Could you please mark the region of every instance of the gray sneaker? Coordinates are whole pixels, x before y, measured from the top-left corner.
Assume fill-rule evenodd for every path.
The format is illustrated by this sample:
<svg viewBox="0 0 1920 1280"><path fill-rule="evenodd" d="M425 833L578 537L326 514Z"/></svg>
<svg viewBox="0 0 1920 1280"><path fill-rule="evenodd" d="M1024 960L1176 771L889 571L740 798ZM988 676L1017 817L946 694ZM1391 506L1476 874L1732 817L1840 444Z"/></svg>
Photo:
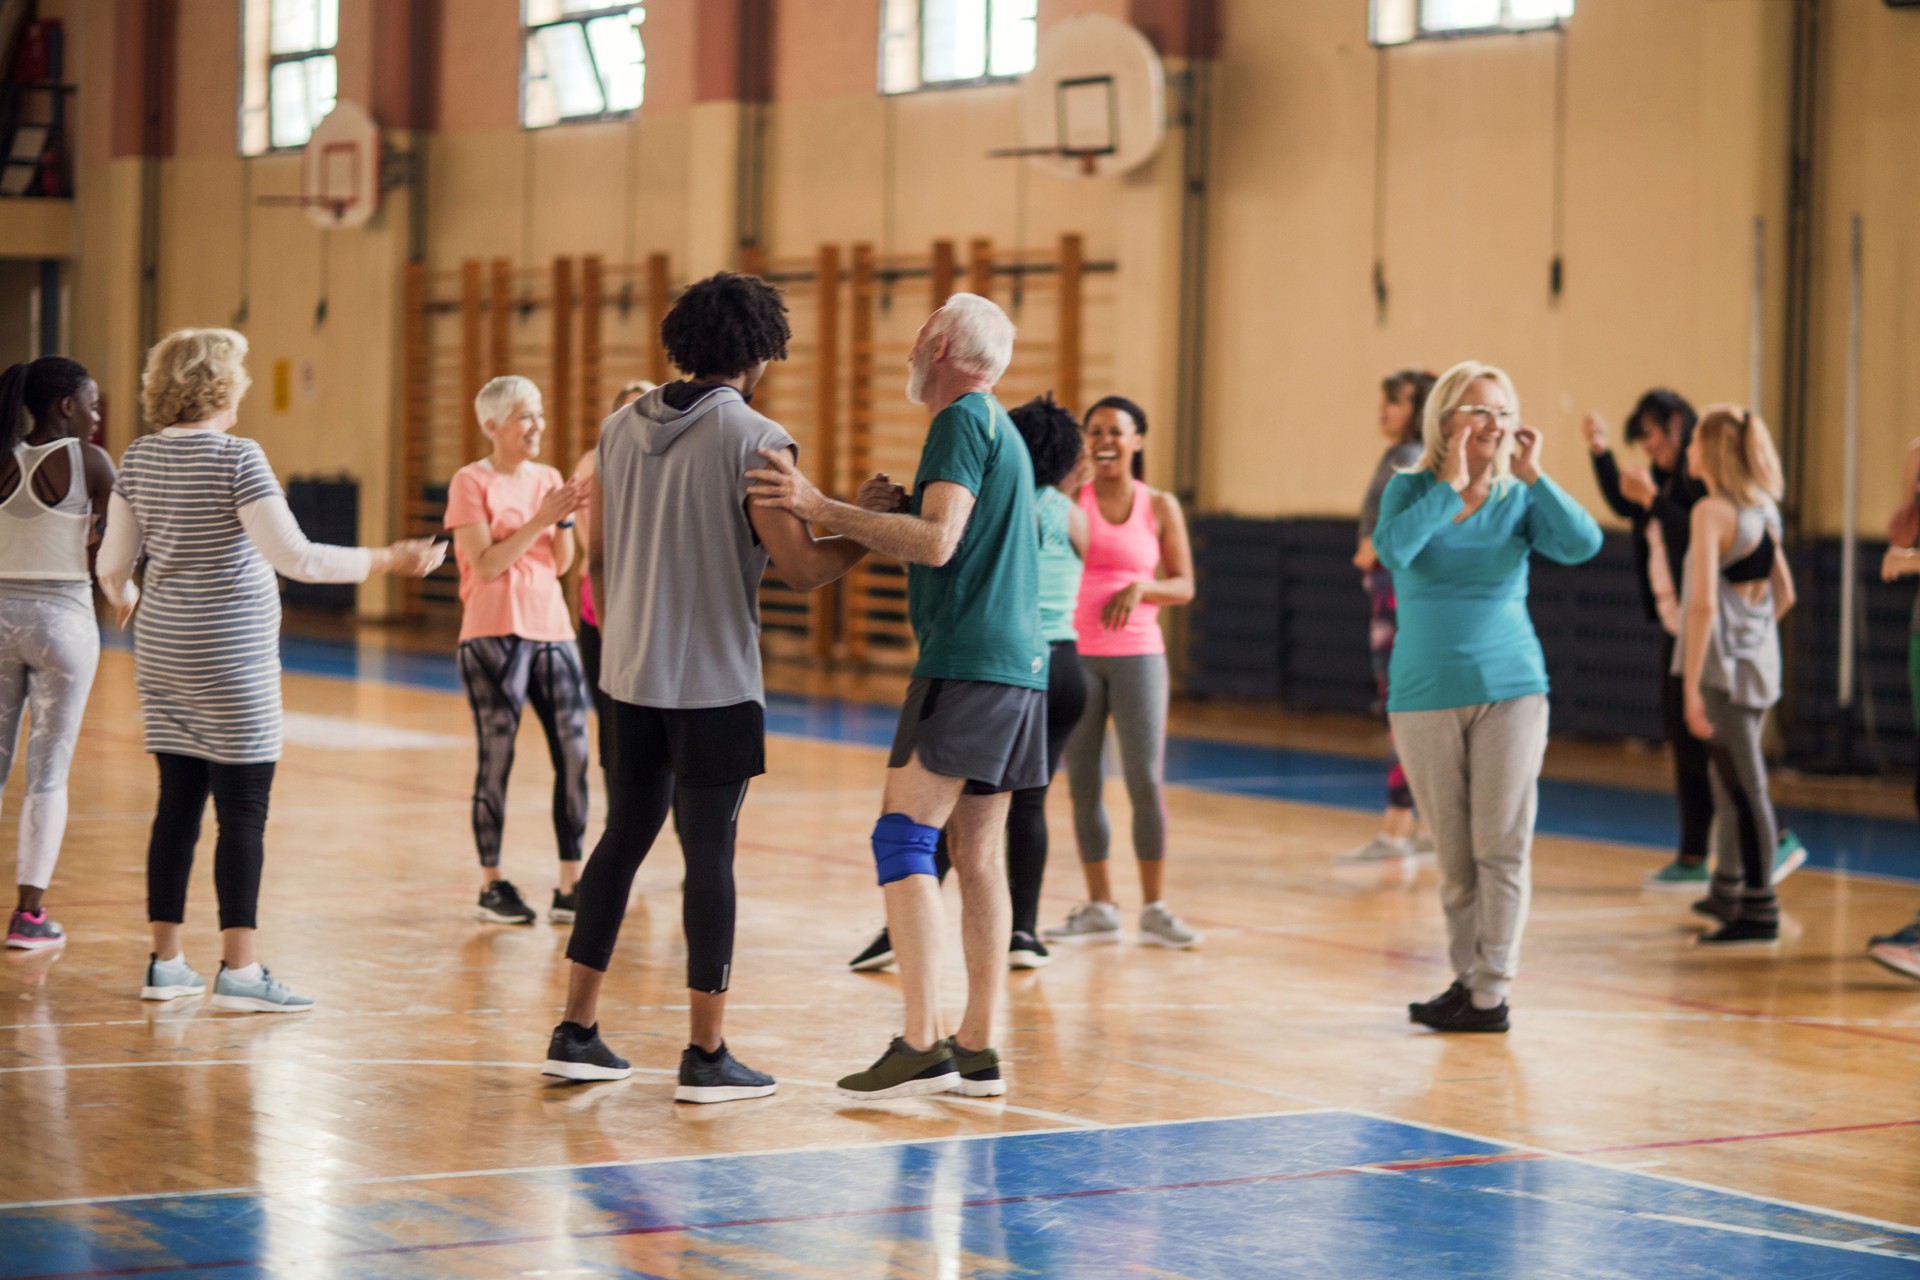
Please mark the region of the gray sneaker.
<svg viewBox="0 0 1920 1280"><path fill-rule="evenodd" d="M1044 928L1041 933L1046 940L1064 942L1090 941L1105 942L1119 941L1123 933L1117 904L1090 902L1076 907L1063 925Z"/></svg>
<svg viewBox="0 0 1920 1280"><path fill-rule="evenodd" d="M1383 835L1377 835L1365 844L1342 853L1335 859L1338 864L1368 864L1403 860L1417 856L1411 841Z"/></svg>
<svg viewBox="0 0 1920 1280"><path fill-rule="evenodd" d="M223 964L215 983L215 992L210 1002L213 1007L235 1011L277 1013L296 1013L310 1010L315 1003L312 997L297 993L271 977L270 972L262 965L257 976L251 979L239 978Z"/></svg>
<svg viewBox="0 0 1920 1280"><path fill-rule="evenodd" d="M1437 856L1437 848L1430 832L1421 831L1416 833L1410 840L1410 845L1412 856L1418 858L1431 858Z"/></svg>
<svg viewBox="0 0 1920 1280"><path fill-rule="evenodd" d="M150 963L141 993L142 1000L165 1001L188 996L205 995L206 987L203 978L186 964L183 958L177 961L162 962L150 953Z"/></svg>
<svg viewBox="0 0 1920 1280"><path fill-rule="evenodd" d="M1161 903L1144 906L1138 923L1141 943L1176 949L1188 949L1200 942L1202 935L1193 930Z"/></svg>

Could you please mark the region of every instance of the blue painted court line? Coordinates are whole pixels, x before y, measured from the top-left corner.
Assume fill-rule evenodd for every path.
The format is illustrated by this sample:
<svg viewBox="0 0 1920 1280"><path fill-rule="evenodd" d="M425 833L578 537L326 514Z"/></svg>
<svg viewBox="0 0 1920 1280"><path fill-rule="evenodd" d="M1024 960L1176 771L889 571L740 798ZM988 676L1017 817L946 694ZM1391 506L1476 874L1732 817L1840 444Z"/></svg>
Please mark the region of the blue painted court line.
<svg viewBox="0 0 1920 1280"><path fill-rule="evenodd" d="M1167 743L1166 780L1203 790L1377 813L1384 801L1384 765L1363 758L1175 736ZM1542 833L1670 850L1677 841L1677 815L1672 797L1662 792L1552 779L1542 780L1538 828ZM1807 844L1809 867L1920 883L1920 823L1811 808L1781 806L1778 817ZM288 637L281 642L285 669L298 674L376 681L446 692L463 692L453 654L364 647L341 641ZM768 729L776 734L883 748L891 742L897 712L889 708L831 698L773 694L768 697ZM115 634L111 642L125 646L125 638Z"/></svg>
<svg viewBox="0 0 1920 1280"><path fill-rule="evenodd" d="M1130 1126L374 1183L301 1186L282 1195L196 1195L0 1212L0 1279L313 1273L398 1280L444 1274L534 1274L572 1266L584 1274L699 1274L743 1280L941 1274L1045 1277L1052 1280L1150 1275L1226 1280L1249 1277L1418 1276L1434 1280L1549 1275L1601 1280L1701 1280L1756 1276L1859 1280L1920 1275L1920 1231L1541 1153L1351 1111L1323 1111Z"/></svg>

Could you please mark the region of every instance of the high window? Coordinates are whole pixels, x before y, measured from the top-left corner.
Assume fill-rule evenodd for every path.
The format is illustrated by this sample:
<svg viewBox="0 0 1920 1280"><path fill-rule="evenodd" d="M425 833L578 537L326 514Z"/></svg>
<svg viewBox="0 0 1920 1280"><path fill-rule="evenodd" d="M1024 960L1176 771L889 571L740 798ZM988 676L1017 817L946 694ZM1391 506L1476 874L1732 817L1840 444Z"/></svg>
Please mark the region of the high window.
<svg viewBox="0 0 1920 1280"><path fill-rule="evenodd" d="M604 0L523 0L524 52L520 119L526 128L539 128L567 122L600 120L627 116L642 104L645 89L644 4L611 4Z"/></svg>
<svg viewBox="0 0 1920 1280"><path fill-rule="evenodd" d="M902 93L921 89L988 83L1016 78L1033 69L1037 54L1037 0L882 0L879 85L883 93Z"/></svg>
<svg viewBox="0 0 1920 1280"><path fill-rule="evenodd" d="M339 28L339 0L243 0L242 21L243 79L239 127L241 153L248 155L301 147L309 140L315 126L333 110L337 94L337 62L335 54Z"/></svg>
<svg viewBox="0 0 1920 1280"><path fill-rule="evenodd" d="M1372 0L1372 39L1375 44L1388 45L1419 40L1553 28L1572 15L1575 0Z"/></svg>

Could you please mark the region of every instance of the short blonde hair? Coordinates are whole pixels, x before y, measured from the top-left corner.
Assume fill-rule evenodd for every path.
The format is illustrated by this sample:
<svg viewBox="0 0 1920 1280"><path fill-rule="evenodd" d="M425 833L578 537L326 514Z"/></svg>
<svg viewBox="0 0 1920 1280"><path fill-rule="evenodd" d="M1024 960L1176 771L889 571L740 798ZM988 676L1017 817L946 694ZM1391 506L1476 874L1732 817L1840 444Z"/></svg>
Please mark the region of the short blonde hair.
<svg viewBox="0 0 1920 1280"><path fill-rule="evenodd" d="M928 337L946 336L948 340L948 359L958 366L985 378L989 383L997 383L1010 365L1016 334L1015 325L1003 310L990 299L972 293L956 293L935 314Z"/></svg>
<svg viewBox="0 0 1920 1280"><path fill-rule="evenodd" d="M616 393L613 400L613 408L616 410L656 389L658 384L645 379L633 379L623 384Z"/></svg>
<svg viewBox="0 0 1920 1280"><path fill-rule="evenodd" d="M477 418L482 426L490 422L502 422L514 407L522 401L542 399L539 387L530 379L517 375L494 377L479 390L474 403Z"/></svg>
<svg viewBox="0 0 1920 1280"><path fill-rule="evenodd" d="M1520 421L1520 401L1512 380L1503 369L1470 359L1457 364L1442 374L1427 395L1422 417L1423 458L1417 469L1430 471L1437 476L1443 474L1447 452L1445 420L1464 402L1468 388L1479 379L1491 379L1506 393L1516 424ZM1497 485L1509 478L1514 436L1510 430L1494 460L1493 477Z"/></svg>
<svg viewBox="0 0 1920 1280"><path fill-rule="evenodd" d="M205 421L240 403L252 382L243 364L250 348L245 335L223 327L178 330L162 339L149 351L141 378L141 407L148 424L155 428Z"/></svg>
<svg viewBox="0 0 1920 1280"><path fill-rule="evenodd" d="M1740 507L1759 505L1763 496L1777 502L1784 497L1785 486L1782 466L1767 424L1758 415L1740 406L1720 403L1704 410L1692 438L1700 445L1702 481L1710 483Z"/></svg>

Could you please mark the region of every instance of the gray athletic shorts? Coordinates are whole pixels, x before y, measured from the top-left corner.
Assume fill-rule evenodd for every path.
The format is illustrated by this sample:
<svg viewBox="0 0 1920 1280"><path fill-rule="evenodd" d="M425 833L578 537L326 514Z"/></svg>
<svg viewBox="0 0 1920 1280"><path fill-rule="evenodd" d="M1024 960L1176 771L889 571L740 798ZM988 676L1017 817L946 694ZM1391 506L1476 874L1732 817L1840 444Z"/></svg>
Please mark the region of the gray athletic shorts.
<svg viewBox="0 0 1920 1280"><path fill-rule="evenodd" d="M1048 781L1045 691L991 682L914 678L910 683L889 758L889 768L902 768L917 754L923 767L937 775L966 779L968 794L985 795L1042 786Z"/></svg>

